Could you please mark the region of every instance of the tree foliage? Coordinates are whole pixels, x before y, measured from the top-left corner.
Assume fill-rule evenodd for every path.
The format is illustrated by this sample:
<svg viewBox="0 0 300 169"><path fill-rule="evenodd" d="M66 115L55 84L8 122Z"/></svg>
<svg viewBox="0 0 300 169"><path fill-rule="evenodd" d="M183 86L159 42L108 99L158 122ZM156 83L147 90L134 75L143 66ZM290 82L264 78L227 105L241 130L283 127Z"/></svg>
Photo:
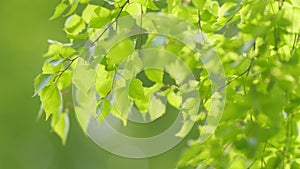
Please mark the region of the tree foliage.
<svg viewBox="0 0 300 169"><path fill-rule="evenodd" d="M300 106L300 49L299 45L300 23L300 0L114 0L62 0L56 9L51 19L62 17L66 18L64 30L70 41L66 43L50 40L49 50L44 56L46 60L42 69L42 73L36 77L34 85L35 89L35 94L39 96L42 104L40 112L45 112L47 120L51 117L51 126L65 144L69 129L69 109L73 107L71 97L71 78L76 87L83 91L88 92L94 86L99 96L97 103L90 103L96 105L95 117L101 123L110 112L122 119L126 125L126 113L121 115L117 108L106 97L112 93L112 86L117 84L119 88L115 89L115 98L122 100L125 94L129 96L128 102L119 105L123 111L133 106L137 107L143 114L145 118L155 119L163 115L168 104L175 108L193 105L192 101L184 101L182 97L186 92L180 80L185 68L170 64L166 66L171 75L155 69L148 69L142 72L130 82L128 94L122 88L122 76L129 77L136 71L141 71L137 57L139 49L145 47L162 48L176 54L193 72L196 80L195 85L199 87L201 95L199 109L201 113L197 116L188 115L198 126L200 134L202 129L202 124L207 116L209 103L211 98L209 76L191 49L171 38L151 34L132 37L121 42L114 46L95 69L75 69L75 65L80 63L80 55L84 50L84 45L87 41L98 42L100 38L107 39L118 30L118 18L148 12L160 12L173 15L184 19L192 23L204 32L222 61L226 75L226 88L227 94L226 107L221 121L216 131L205 144L199 144L197 140L189 142L189 148L183 154L178 164L178 168L277 168L287 168L296 169L300 168L299 132ZM127 72L121 75L116 69L124 61L129 65L136 65L126 68ZM162 101L158 95L167 97L167 104ZM178 132L179 136L186 136L185 130ZM95 47L101 50L101 44ZM146 86L145 81L152 85ZM94 34L100 31L104 34ZM132 27L138 24L127 25Z"/></svg>

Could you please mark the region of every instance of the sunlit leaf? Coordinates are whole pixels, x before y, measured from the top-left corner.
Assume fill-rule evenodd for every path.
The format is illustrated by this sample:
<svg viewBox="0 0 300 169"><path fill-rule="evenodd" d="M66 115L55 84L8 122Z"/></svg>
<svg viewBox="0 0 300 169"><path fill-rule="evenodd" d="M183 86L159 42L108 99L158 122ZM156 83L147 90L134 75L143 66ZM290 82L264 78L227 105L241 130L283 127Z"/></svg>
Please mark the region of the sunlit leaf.
<svg viewBox="0 0 300 169"><path fill-rule="evenodd" d="M151 101L149 109L150 118L152 121L160 117L165 113L166 109L166 105L162 103L163 102L159 99L158 98L154 99L154 101Z"/></svg>
<svg viewBox="0 0 300 169"><path fill-rule="evenodd" d="M97 110L99 113L98 117L96 117L99 124L100 126L102 123L109 114L111 110L112 105L111 104L109 100L105 99L104 99L102 100L101 101L101 102L98 107L98 110Z"/></svg>
<svg viewBox="0 0 300 169"><path fill-rule="evenodd" d="M162 83L163 82L163 78L164 72L162 70L154 69L147 69L146 68L145 73L150 80L154 82Z"/></svg>
<svg viewBox="0 0 300 169"><path fill-rule="evenodd" d="M113 47L110 51L106 57L107 59L107 63L110 65L119 65L124 59L132 54L134 50L134 45L132 41L128 40L124 40Z"/></svg>
<svg viewBox="0 0 300 169"><path fill-rule="evenodd" d="M172 90L167 96L168 103L172 106L178 109L179 109L182 103L182 98L179 93L174 93Z"/></svg>
<svg viewBox="0 0 300 169"><path fill-rule="evenodd" d="M84 68L86 67L78 67L74 72L75 76L73 78L73 82L79 90L84 91L82 92L87 92L91 89L95 82L96 78L96 74L95 70Z"/></svg>
<svg viewBox="0 0 300 169"><path fill-rule="evenodd" d="M69 115L66 113L63 113L53 116L51 123L51 126L56 134L61 138L63 144L65 145L67 140L67 138L69 131L70 124L69 119Z"/></svg>
<svg viewBox="0 0 300 169"><path fill-rule="evenodd" d="M49 83L51 79L54 76L51 74L40 74L42 75L38 75L35 79L34 85L35 91L34 95L33 96L33 97L37 95L40 91L48 85L49 85Z"/></svg>
<svg viewBox="0 0 300 169"><path fill-rule="evenodd" d="M56 8L54 13L51 17L50 20L52 20L59 17L60 16L61 16L68 7L68 5L64 3L60 3Z"/></svg>
<svg viewBox="0 0 300 169"><path fill-rule="evenodd" d="M60 107L62 103L61 96L61 94L57 87L53 85L51 85L42 89L39 93L40 98L44 108L46 115L46 119L48 119L49 118L51 114L57 114L59 111Z"/></svg>

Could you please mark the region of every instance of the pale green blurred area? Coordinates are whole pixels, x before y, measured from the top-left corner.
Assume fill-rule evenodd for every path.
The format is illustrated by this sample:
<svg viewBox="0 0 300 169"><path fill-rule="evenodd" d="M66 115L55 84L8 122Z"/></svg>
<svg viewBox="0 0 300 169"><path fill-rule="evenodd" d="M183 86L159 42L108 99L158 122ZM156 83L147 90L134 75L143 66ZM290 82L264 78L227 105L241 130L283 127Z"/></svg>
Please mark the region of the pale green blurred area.
<svg viewBox="0 0 300 169"><path fill-rule="evenodd" d="M0 169L107 169L169 169L174 168L180 152L186 144L186 140L173 150L157 157L146 159L129 159L116 156L109 153L101 149L83 134L75 118L73 112L71 118L71 130L66 147L62 145L58 137L51 131L49 122L45 123L43 119L36 121L37 112L39 108L39 103L38 98L32 98L33 90L33 79L41 70L43 59L41 56L47 49L47 39L53 39L64 41L64 34L62 30L63 20L49 21L48 19L51 15L55 7L59 2L58 0L31 0L27 1L21 0L0 0L0 53L0 112Z"/></svg>

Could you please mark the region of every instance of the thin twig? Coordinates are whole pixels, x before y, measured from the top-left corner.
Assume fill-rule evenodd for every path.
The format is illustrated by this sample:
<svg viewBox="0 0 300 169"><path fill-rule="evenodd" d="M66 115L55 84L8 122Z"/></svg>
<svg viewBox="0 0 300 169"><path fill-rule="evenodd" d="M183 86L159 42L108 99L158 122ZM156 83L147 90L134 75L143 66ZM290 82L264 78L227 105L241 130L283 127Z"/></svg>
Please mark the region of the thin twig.
<svg viewBox="0 0 300 169"><path fill-rule="evenodd" d="M109 28L111 28L114 23L116 23L116 29L117 31L118 20L125 7L129 2L129 0L125 0L127 1L120 7L120 11L118 13L116 17L112 22L107 25L107 26L103 31L96 39L96 40L92 42L90 46L92 46L99 41L102 36L106 33Z"/></svg>
<svg viewBox="0 0 300 169"><path fill-rule="evenodd" d="M225 86L223 87L225 87L230 84L237 79L245 75L248 76L253 66L254 62L254 57L253 59L252 57L251 62L247 69L236 77L227 82Z"/></svg>
<svg viewBox="0 0 300 169"><path fill-rule="evenodd" d="M76 61L79 57L78 56L72 59L68 58L63 62L67 61L71 62L66 66L67 67L57 73L60 73L55 77L53 81L56 83L57 83L63 74L70 68L74 61Z"/></svg>

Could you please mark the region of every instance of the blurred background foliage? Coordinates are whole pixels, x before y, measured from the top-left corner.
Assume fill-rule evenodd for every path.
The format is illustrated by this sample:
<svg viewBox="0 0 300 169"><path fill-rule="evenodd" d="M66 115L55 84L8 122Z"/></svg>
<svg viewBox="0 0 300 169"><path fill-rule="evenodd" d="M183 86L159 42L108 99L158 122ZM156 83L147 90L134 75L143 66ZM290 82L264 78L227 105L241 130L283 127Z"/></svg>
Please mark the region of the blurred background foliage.
<svg viewBox="0 0 300 169"><path fill-rule="evenodd" d="M48 21L55 7L60 2L57 0L31 0L27 1L15 0L0 0L0 7L0 83L0 169L97 169L116 169L120 168L127 169L137 168L142 169L174 168L179 157L179 153L185 145L186 140L181 144L171 151L155 158L145 159L129 159L116 156L109 153L101 149L83 134L74 116L73 112L71 112L71 129L68 142L64 147L58 136L51 131L49 122L45 123L43 119L36 120L39 107L38 97L32 98L33 92L33 80L40 70L43 63L42 55L47 51L48 46L47 39L54 39L66 42L65 36L62 30L64 19L60 19L53 21Z"/></svg>

